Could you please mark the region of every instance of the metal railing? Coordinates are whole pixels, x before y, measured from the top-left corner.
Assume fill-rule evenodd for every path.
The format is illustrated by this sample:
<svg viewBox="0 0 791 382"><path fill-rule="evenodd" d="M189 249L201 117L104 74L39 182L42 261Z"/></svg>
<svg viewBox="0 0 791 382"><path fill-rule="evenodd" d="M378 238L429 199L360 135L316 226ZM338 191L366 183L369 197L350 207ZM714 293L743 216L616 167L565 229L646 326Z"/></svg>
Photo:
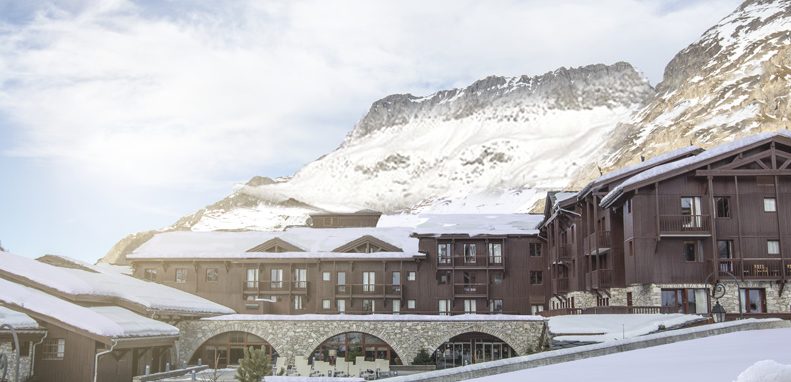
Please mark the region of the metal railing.
<svg viewBox="0 0 791 382"><path fill-rule="evenodd" d="M437 264L438 268L469 267L490 267L499 268L504 267L505 255L496 256L484 255L469 256L459 255L455 255L451 256L438 257Z"/></svg>
<svg viewBox="0 0 791 382"><path fill-rule="evenodd" d="M719 271L721 275L732 274L739 278L750 279L780 279L783 275L783 271L784 263L782 259L774 258L744 258L740 259L719 259ZM791 271L791 262L785 261L786 275Z"/></svg>
<svg viewBox="0 0 791 382"><path fill-rule="evenodd" d="M672 234L691 233L697 234L710 232L710 215L661 215L659 218L659 227L660 233Z"/></svg>
<svg viewBox="0 0 791 382"><path fill-rule="evenodd" d="M367 296L365 295L376 296L400 296L404 287L403 285L383 284L345 284L341 285L335 285L334 288L335 294L339 296L356 296L360 295Z"/></svg>
<svg viewBox="0 0 791 382"><path fill-rule="evenodd" d="M465 296L482 295L487 295L488 289L488 284L484 283L463 283L459 284L454 284L454 291L455 295Z"/></svg>
<svg viewBox="0 0 791 382"><path fill-rule="evenodd" d="M254 291L277 292L300 291L306 291L310 285L310 281L242 281L242 287L243 291Z"/></svg>

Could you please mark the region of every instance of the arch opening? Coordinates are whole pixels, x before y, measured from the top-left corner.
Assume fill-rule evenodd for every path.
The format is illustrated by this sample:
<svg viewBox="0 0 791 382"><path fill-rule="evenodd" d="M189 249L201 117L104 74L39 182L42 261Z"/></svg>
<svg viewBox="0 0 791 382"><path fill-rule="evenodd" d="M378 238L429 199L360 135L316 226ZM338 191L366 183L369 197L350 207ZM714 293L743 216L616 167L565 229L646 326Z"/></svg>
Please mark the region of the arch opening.
<svg viewBox="0 0 791 382"><path fill-rule="evenodd" d="M255 349L263 349L269 357L271 362L278 356L276 350L265 340L253 334L240 331L232 331L219 334L209 339L199 346L190 360L190 364L198 364L199 359L204 364L208 365L212 368L224 368L230 365L239 365L239 361L244 357L244 349L251 347Z"/></svg>
<svg viewBox="0 0 791 382"><path fill-rule="evenodd" d="M438 369L450 368L483 362L493 361L517 356L516 351L504 341L497 337L489 334L478 332L468 332L456 336L439 346L432 356Z"/></svg>
<svg viewBox="0 0 791 382"><path fill-rule="evenodd" d="M311 361L325 361L335 366L338 360L344 360L347 362L353 362L359 357L364 357L366 361L374 361L378 359L383 359L388 360L391 365L402 365L402 360L392 347L383 340L376 336L361 332L348 332L333 336L321 343L311 354Z"/></svg>

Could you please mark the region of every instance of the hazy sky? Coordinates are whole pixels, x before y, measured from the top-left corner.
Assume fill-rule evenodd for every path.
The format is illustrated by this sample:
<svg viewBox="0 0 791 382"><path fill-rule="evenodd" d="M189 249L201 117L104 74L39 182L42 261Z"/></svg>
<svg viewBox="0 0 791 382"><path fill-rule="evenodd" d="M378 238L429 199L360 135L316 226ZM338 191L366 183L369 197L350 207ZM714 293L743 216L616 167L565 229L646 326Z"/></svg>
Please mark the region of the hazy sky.
<svg viewBox="0 0 791 382"><path fill-rule="evenodd" d="M51 252L94 262L126 233L162 227L228 194L234 185L255 175L284 176L336 147L373 101L391 93L428 94L444 88L463 86L488 75L540 74L561 67L629 61L656 84L673 55L738 6L735 0L686 1L633 0L501 1L429 0L403 1L274 1L22 1L0 0L0 241L10 251L33 257Z"/></svg>

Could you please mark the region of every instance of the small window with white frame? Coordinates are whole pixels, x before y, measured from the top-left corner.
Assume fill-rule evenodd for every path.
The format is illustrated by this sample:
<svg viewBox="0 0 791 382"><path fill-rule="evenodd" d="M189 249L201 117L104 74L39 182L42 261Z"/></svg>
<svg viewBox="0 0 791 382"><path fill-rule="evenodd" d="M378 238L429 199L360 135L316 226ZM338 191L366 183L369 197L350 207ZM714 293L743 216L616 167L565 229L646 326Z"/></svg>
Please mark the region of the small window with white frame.
<svg viewBox="0 0 791 382"><path fill-rule="evenodd" d="M777 240L768 240L767 243L767 254L770 255L780 255L780 242Z"/></svg>
<svg viewBox="0 0 791 382"><path fill-rule="evenodd" d="M768 197L763 199L764 212L777 212L776 199L772 197Z"/></svg>
<svg viewBox="0 0 791 382"><path fill-rule="evenodd" d="M414 271L409 271L407 274L407 281L415 281L416 279L416 272Z"/></svg>
<svg viewBox="0 0 791 382"><path fill-rule="evenodd" d="M332 301L328 299L324 299L323 301L322 299L322 309L326 310L330 310L332 306L331 302Z"/></svg>
<svg viewBox="0 0 791 382"><path fill-rule="evenodd" d="M412 310L416 309L416 300L412 300L407 300L407 309L411 309Z"/></svg>
<svg viewBox="0 0 791 382"><path fill-rule="evenodd" d="M322 273L322 280L325 281L331 281L331 272L326 271Z"/></svg>

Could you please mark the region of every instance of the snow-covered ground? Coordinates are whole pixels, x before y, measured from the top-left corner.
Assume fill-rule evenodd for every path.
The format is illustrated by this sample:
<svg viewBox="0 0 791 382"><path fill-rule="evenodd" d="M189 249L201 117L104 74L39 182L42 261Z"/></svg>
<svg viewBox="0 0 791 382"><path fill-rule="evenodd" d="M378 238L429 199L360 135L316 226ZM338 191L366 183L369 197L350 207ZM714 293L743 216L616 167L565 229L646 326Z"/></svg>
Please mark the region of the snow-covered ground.
<svg viewBox="0 0 791 382"><path fill-rule="evenodd" d="M765 360L772 360L786 365L791 364L791 352L788 347L791 342L791 328L737 332L637 350L501 374L470 380L480 382L538 381L542 380L565 381L579 380L582 375L586 382L604 381L609 382L693 381L700 382L712 382L735 381L743 371L757 362ZM761 364L741 378L737 382L770 381L791 381L786 368ZM769 379L769 373L787 372L784 379Z"/></svg>
<svg viewBox="0 0 791 382"><path fill-rule="evenodd" d="M589 315L572 315L551 317L549 321L549 330L554 335L553 340L560 341L603 342L645 335L659 330L661 325L668 329L681 326L706 319L697 315L675 314L591 314Z"/></svg>

